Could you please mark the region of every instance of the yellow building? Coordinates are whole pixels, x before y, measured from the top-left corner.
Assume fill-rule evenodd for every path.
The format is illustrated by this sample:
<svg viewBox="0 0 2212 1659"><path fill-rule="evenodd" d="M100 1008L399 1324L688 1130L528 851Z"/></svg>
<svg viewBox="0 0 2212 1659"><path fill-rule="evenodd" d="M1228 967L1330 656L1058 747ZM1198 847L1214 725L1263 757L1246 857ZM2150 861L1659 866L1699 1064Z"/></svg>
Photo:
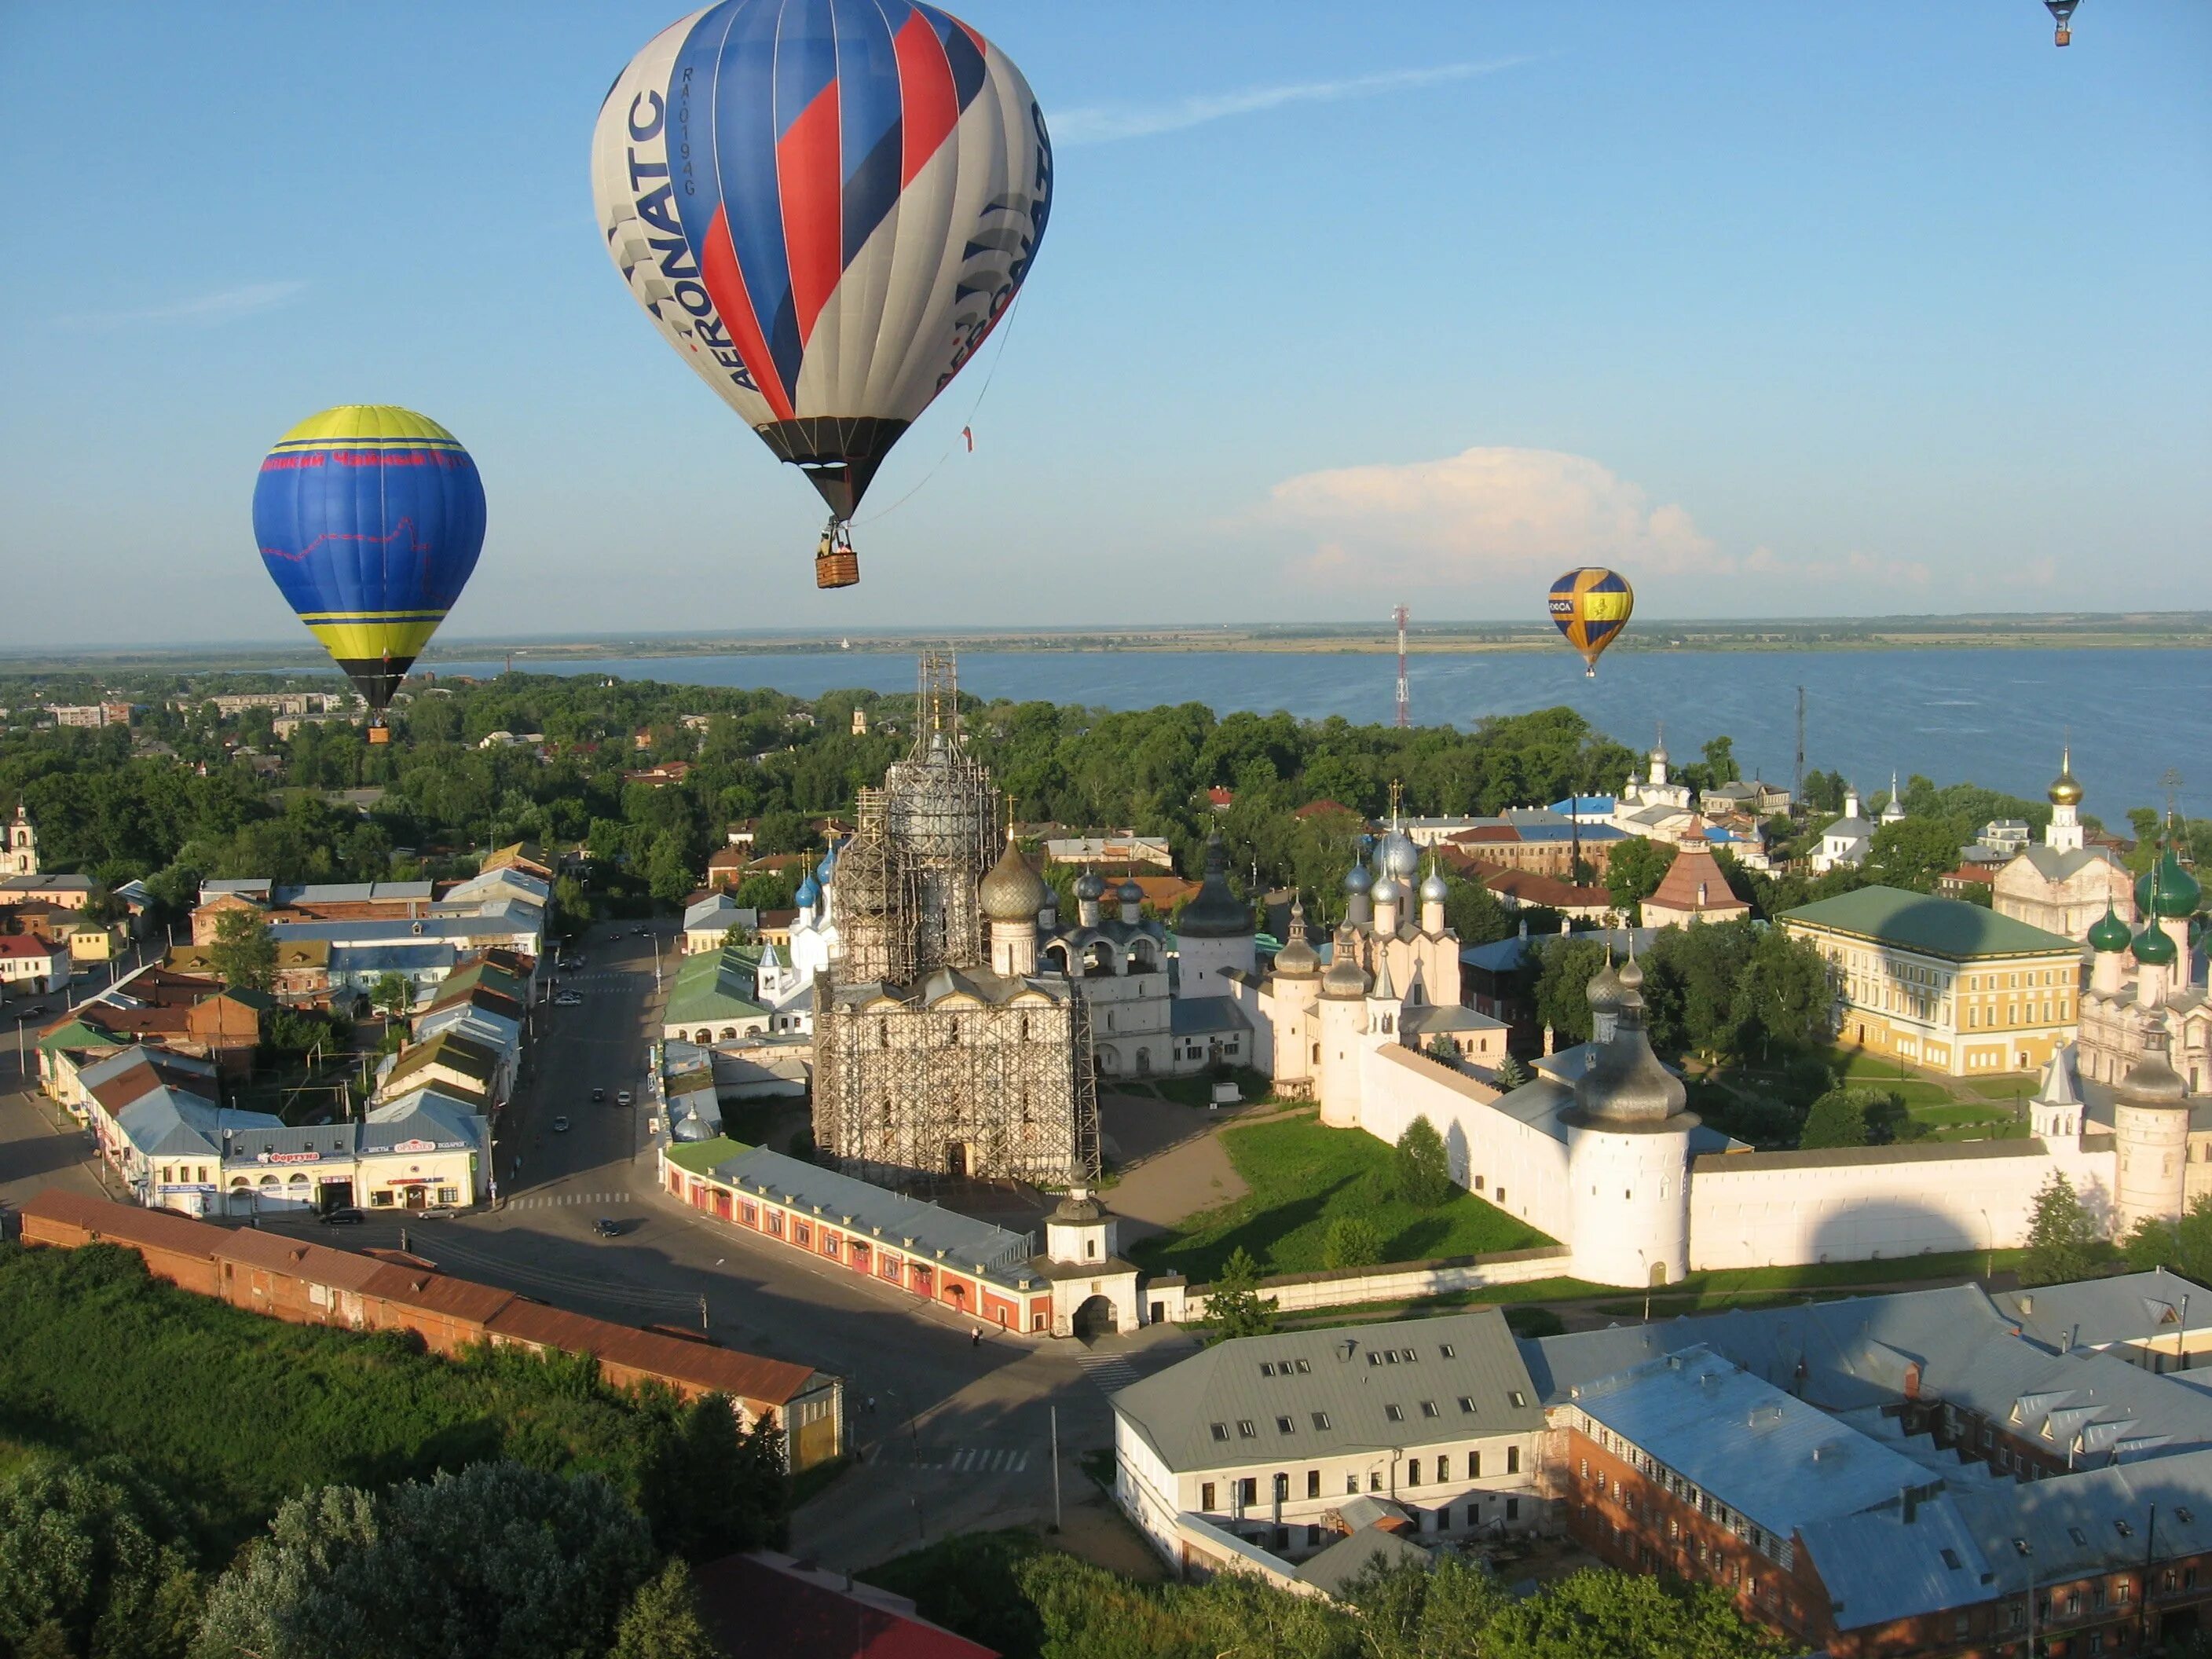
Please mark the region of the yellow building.
<svg viewBox="0 0 2212 1659"><path fill-rule="evenodd" d="M1840 1042L1951 1075L1979 1075L2028 1070L2046 1064L2055 1048L2072 1040L2078 1017L2082 946L2077 942L1970 903L1882 886L1874 886L1789 911L1778 919L1786 934L1810 941L1827 961L1837 996L1836 1030Z"/></svg>

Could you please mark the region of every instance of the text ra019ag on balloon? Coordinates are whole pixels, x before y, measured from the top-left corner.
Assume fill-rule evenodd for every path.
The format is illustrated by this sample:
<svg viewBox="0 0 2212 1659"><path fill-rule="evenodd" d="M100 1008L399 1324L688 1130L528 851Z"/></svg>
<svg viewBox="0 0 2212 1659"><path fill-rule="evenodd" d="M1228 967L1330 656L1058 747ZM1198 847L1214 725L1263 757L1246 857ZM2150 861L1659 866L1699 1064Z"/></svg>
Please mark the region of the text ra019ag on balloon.
<svg viewBox="0 0 2212 1659"><path fill-rule="evenodd" d="M448 430L422 415L392 405L342 405L313 416L287 432L262 463L252 506L255 534L264 562L289 603L366 698L372 711L371 741L386 739L381 715L412 663L454 603L477 563L486 529L486 499L473 459Z"/></svg>
<svg viewBox="0 0 2212 1659"><path fill-rule="evenodd" d="M975 353L1024 282L1047 223L1052 195L1052 152L1043 117L1021 72L969 26L933 7L896 0L726 0L664 29L621 73L602 107L594 136L592 173L599 222L617 270L664 338L780 458L805 471L831 509L816 561L818 585L843 587L858 580L847 526L890 448Z"/></svg>

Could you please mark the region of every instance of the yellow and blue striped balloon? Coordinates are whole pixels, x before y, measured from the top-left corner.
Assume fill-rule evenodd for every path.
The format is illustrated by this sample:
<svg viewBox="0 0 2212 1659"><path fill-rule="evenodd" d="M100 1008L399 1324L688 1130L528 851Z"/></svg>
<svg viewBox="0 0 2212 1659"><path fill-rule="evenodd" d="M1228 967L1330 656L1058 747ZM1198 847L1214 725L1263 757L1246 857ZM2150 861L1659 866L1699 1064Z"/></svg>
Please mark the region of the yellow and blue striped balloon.
<svg viewBox="0 0 2212 1659"><path fill-rule="evenodd" d="M1597 660L1618 636L1632 615L1634 595L1630 584L1616 572L1605 568L1584 567L1568 571L1552 585L1549 596L1549 612L1563 636L1584 657L1587 677L1595 677Z"/></svg>
<svg viewBox="0 0 2212 1659"><path fill-rule="evenodd" d="M255 533L265 564L289 602L377 713L386 708L413 661L454 603L477 562L486 529L486 500L473 459L448 430L423 416L392 405L343 405L319 413L286 433L262 463L252 507Z"/></svg>

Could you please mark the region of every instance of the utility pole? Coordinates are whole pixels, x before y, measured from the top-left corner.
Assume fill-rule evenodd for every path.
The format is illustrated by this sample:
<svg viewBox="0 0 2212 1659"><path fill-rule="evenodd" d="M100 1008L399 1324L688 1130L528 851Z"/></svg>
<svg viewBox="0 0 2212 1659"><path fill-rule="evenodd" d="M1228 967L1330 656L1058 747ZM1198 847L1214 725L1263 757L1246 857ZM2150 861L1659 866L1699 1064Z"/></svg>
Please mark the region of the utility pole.
<svg viewBox="0 0 2212 1659"><path fill-rule="evenodd" d="M1796 689L1796 737L1795 765L1793 775L1793 806L1802 806L1805 760L1805 689L1801 684Z"/></svg>
<svg viewBox="0 0 2212 1659"><path fill-rule="evenodd" d="M1051 1407L1051 1456L1053 1473L1054 1512L1054 1531L1058 1534L1061 1527L1061 1504L1060 1474L1058 1453L1057 1426L1057 1405Z"/></svg>
<svg viewBox="0 0 2212 1659"><path fill-rule="evenodd" d="M708 1334L708 1312L706 1294L702 1292L698 1295L698 1305L702 1334Z"/></svg>
<svg viewBox="0 0 2212 1659"><path fill-rule="evenodd" d="M1408 729L1411 725L1409 685L1408 682L1407 633L1409 614L1407 607L1401 604L1394 608L1393 616L1397 633L1397 675L1395 687L1395 724L1397 729Z"/></svg>

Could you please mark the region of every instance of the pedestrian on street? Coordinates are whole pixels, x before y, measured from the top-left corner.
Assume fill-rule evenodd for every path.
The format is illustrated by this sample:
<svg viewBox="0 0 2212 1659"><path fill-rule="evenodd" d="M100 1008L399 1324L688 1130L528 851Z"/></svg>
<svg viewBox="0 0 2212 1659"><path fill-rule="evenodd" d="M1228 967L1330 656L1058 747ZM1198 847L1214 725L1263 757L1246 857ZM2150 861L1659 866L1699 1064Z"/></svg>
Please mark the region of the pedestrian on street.
<svg viewBox="0 0 2212 1659"><path fill-rule="evenodd" d="M971 1349L980 1347L981 1334L980 1326L971 1326L970 1340L971 1343Z"/></svg>

